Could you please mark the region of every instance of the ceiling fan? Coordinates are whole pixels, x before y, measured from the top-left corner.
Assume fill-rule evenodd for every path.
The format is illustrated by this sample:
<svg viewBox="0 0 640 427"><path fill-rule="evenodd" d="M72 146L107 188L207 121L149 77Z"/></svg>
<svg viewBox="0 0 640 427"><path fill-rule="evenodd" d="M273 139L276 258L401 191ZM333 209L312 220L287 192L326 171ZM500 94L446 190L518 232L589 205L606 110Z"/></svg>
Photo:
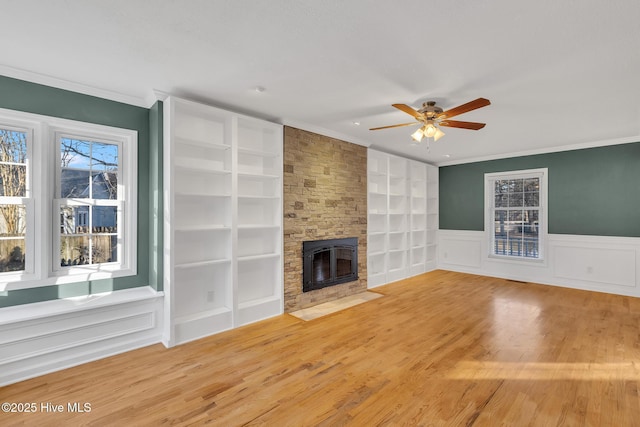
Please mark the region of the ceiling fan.
<svg viewBox="0 0 640 427"><path fill-rule="evenodd" d="M411 135L414 140L419 142L425 137L429 138L433 137L435 141L445 135L437 126L452 127L473 130L478 130L484 127L486 123L469 122L463 121L449 120L450 118L485 106L490 105L490 100L483 98L477 99L445 111L441 108L433 101L425 102L418 111L405 104L393 104L392 106L414 117L417 121L413 122L380 127L372 128L369 130L378 130L420 124L424 125Z"/></svg>

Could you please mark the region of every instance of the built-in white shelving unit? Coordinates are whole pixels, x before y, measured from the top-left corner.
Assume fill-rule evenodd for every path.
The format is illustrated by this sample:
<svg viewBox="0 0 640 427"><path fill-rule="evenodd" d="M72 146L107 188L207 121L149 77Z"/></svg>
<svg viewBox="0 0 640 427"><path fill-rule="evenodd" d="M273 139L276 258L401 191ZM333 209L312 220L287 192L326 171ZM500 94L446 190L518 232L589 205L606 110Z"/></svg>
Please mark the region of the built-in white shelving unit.
<svg viewBox="0 0 640 427"><path fill-rule="evenodd" d="M409 221L410 219L410 200L408 192L408 160L404 158L393 156L389 156L388 161L388 176L389 188L388 209L389 213L388 218L389 227L388 234L388 240L389 244L388 253L388 258L387 281L391 282L408 277L409 249L408 234L410 227Z"/></svg>
<svg viewBox="0 0 640 427"><path fill-rule="evenodd" d="M426 240L427 218L427 165L416 161L410 161L409 166L410 212L410 222L411 226L410 235L410 276L421 274L425 272L426 258Z"/></svg>
<svg viewBox="0 0 640 427"><path fill-rule="evenodd" d="M165 102L164 163L164 240L165 342L171 346L282 313L283 309L282 268L282 126L177 98L170 98Z"/></svg>
<svg viewBox="0 0 640 427"><path fill-rule="evenodd" d="M266 318L282 312L283 303L282 272L282 175L283 167L282 126L240 116L237 120L238 139L237 144L237 281L236 325L241 325Z"/></svg>
<svg viewBox="0 0 640 427"><path fill-rule="evenodd" d="M426 238L426 266L427 272L436 268L437 252L437 234L439 226L439 169L435 166L427 165L427 215Z"/></svg>
<svg viewBox="0 0 640 427"><path fill-rule="evenodd" d="M429 178L428 165L423 163L369 149L368 155L368 287L374 287L425 272L436 267L428 262L429 250L436 248L429 245ZM435 226L433 231L437 230L437 216Z"/></svg>
<svg viewBox="0 0 640 427"><path fill-rule="evenodd" d="M368 275L367 279L368 287L375 287L386 283L388 242L388 196L389 192L388 181L388 158L386 154L370 149L368 153L368 174L367 178L368 196L368 214L367 267Z"/></svg>

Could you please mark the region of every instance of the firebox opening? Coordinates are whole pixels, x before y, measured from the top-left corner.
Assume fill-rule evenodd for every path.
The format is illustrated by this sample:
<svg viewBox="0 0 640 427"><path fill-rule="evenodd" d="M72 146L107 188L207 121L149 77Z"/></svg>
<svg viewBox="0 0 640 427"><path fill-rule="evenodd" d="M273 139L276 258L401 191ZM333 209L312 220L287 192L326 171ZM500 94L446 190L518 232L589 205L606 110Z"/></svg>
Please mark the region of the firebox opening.
<svg viewBox="0 0 640 427"><path fill-rule="evenodd" d="M358 279L357 255L358 243L358 238L345 238L341 239L321 240L303 242L303 292L307 292L313 290L348 282L354 281Z"/></svg>

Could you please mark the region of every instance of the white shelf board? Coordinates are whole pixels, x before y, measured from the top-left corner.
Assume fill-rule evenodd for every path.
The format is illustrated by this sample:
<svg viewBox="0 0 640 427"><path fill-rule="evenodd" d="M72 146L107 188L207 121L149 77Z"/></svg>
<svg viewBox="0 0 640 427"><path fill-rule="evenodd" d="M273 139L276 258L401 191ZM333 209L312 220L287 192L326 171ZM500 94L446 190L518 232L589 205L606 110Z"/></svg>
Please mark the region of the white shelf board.
<svg viewBox="0 0 640 427"><path fill-rule="evenodd" d="M174 267L177 269L184 269L201 267L205 266L218 265L232 262L231 259L224 258L226 259L207 260L203 261L192 262L180 263L176 263Z"/></svg>
<svg viewBox="0 0 640 427"><path fill-rule="evenodd" d="M261 174L252 173L244 172L238 172L238 174L237 174L239 178L262 179L269 180L279 179L280 177L279 175Z"/></svg>
<svg viewBox="0 0 640 427"><path fill-rule="evenodd" d="M177 232L184 232L205 231L224 231L231 230L231 227L225 225L217 224L211 224L207 225L195 225L175 226L174 229Z"/></svg>
<svg viewBox="0 0 640 427"><path fill-rule="evenodd" d="M278 225L265 225L256 224L252 225L238 225L238 229L241 230L251 230L270 229L278 229L281 227Z"/></svg>
<svg viewBox="0 0 640 427"><path fill-rule="evenodd" d="M238 147L238 153L254 155L264 157L276 157L282 155L282 153L280 152L276 152L263 150L259 150L248 148L242 147Z"/></svg>
<svg viewBox="0 0 640 427"><path fill-rule="evenodd" d="M230 149L231 147L230 145L215 143L210 142L202 140L192 139L194 138L188 138L176 136L176 144L181 144L192 145L207 148L211 148L218 149L224 151Z"/></svg>
<svg viewBox="0 0 640 427"><path fill-rule="evenodd" d="M391 254L396 253L408 252L408 249L391 249L387 252Z"/></svg>
<svg viewBox="0 0 640 427"><path fill-rule="evenodd" d="M175 318L174 323L177 324L181 324L219 315L222 314L231 312L231 309L227 307L222 307L214 309L203 311L196 313L191 314L178 317Z"/></svg>
<svg viewBox="0 0 640 427"><path fill-rule="evenodd" d="M175 190L174 195L184 197L208 198L225 198L230 199L232 195L222 194L211 194L192 192L176 191Z"/></svg>
<svg viewBox="0 0 640 427"><path fill-rule="evenodd" d="M225 175L232 173L230 170L224 170L219 168L219 162L210 161L206 160L189 158L178 158L174 160L174 166L179 169L193 171L199 171L208 173L212 174Z"/></svg>
<svg viewBox="0 0 640 427"><path fill-rule="evenodd" d="M272 296L269 296L261 298L251 300L244 302L239 303L238 306L239 309L245 309L260 305L267 303L273 302L280 301L280 297L276 295Z"/></svg>
<svg viewBox="0 0 640 427"><path fill-rule="evenodd" d="M280 199L280 196L267 196L247 195L238 195L239 200L240 199L246 199L265 200L276 200Z"/></svg>
<svg viewBox="0 0 640 427"><path fill-rule="evenodd" d="M368 256L375 256L384 255L387 253L384 251L375 251L377 252L372 252L368 253Z"/></svg>
<svg viewBox="0 0 640 427"><path fill-rule="evenodd" d="M238 256L238 262L254 261L268 259L277 258L281 255L277 253L270 253L266 254L255 255L245 256Z"/></svg>
<svg viewBox="0 0 640 427"><path fill-rule="evenodd" d="M252 229L267 228L278 227L277 225L271 224L265 224L254 223L250 224L238 224L237 227L239 229Z"/></svg>

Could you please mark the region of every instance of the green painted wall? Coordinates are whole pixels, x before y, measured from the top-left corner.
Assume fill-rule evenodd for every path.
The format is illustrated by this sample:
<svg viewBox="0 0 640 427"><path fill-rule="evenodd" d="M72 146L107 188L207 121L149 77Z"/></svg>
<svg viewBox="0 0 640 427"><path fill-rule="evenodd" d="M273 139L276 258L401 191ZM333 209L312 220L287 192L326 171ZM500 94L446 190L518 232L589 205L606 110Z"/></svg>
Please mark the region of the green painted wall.
<svg viewBox="0 0 640 427"><path fill-rule="evenodd" d="M640 143L618 145L496 160L442 167L439 170L440 229L484 231L484 173L539 168L548 168L548 232L554 234L565 234L640 237Z"/></svg>
<svg viewBox="0 0 640 427"><path fill-rule="evenodd" d="M151 150L150 137L150 122L154 114L148 109L10 78L0 75L0 108L9 109L74 120L129 129L136 130L138 134L138 238L137 276L21 290L10 291L5 294L0 294L0 307L16 305L62 298L150 285L157 289L158 284L150 282L150 272L153 256L150 246L152 242L158 242L161 237L157 235L152 239L154 216L150 195L158 191L158 186L161 181L161 167L156 164L151 170L151 162L157 163L157 152ZM161 149L161 105L156 108L159 112L155 120L160 122L154 129L154 150Z"/></svg>

